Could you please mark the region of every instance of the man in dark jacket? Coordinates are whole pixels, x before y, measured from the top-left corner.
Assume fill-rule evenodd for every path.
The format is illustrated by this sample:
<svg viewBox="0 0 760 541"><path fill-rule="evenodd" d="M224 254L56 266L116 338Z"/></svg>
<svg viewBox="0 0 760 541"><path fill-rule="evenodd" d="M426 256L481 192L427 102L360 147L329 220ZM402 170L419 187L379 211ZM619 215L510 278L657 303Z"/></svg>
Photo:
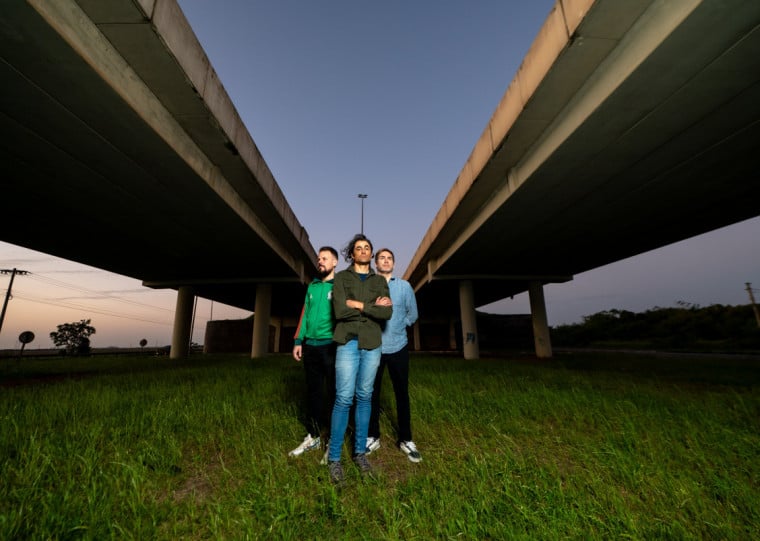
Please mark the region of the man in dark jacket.
<svg viewBox="0 0 760 541"><path fill-rule="evenodd" d="M349 268L336 274L333 289L333 304L336 322L333 338L337 344L336 361L336 394L331 423L331 434L328 454L330 477L334 483L342 483L344 476L340 458L350 410L355 398L354 462L364 474L371 470L365 455L373 385L381 354L381 322L389 319L393 313L387 281L372 270L371 265L373 250L370 241L362 234L357 234L342 251L345 260L352 263Z"/></svg>

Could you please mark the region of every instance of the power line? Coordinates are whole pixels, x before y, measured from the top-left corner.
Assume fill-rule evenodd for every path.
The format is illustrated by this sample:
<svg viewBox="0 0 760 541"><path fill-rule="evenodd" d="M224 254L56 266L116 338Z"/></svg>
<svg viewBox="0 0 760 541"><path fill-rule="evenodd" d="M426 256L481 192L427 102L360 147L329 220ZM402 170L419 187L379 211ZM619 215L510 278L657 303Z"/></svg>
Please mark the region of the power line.
<svg viewBox="0 0 760 541"><path fill-rule="evenodd" d="M130 320L144 323L168 326L173 326L174 309L131 300L123 297L114 295L107 292L93 290L86 287L69 283L36 273L14 269L16 274L24 274L44 285L66 289L79 292L85 295L84 300L89 299L96 301L112 301L130 305L134 308L153 310L157 310L173 317L171 321L160 320L153 316L147 315L147 317L109 309L64 298L44 297L30 293L22 288L14 293L13 297L30 302L63 308L84 311L106 316ZM193 325L210 320L197 313L193 319ZM14 273L11 269L0 269L0 274ZM10 286L6 297L10 298ZM5 305L3 311L3 317L5 312Z"/></svg>
<svg viewBox="0 0 760 541"><path fill-rule="evenodd" d="M81 292L89 295L93 295L94 299L112 300L139 307L162 311L172 316L176 313L174 309L143 303L97 291L38 274L39 273L29 274L32 279L51 285ZM103 310L98 308L82 304L71 303L65 299L41 299L37 297L35 302L45 302L51 304L69 308L86 309L94 311ZM210 321L212 317L206 318L202 316L197 316L203 321ZM101 312L103 315L118 315L114 313ZM20 298L25 298L20 295L16 295ZM147 322L153 322L150 320L143 320Z"/></svg>
<svg viewBox="0 0 760 541"><path fill-rule="evenodd" d="M153 324L171 326L171 322L163 321L130 315L84 304L57 299L47 299L17 292L12 297L35 303L85 311L107 316ZM27 271L19 271L14 268L15 274L25 274L42 282L57 287L74 290L95 296L95 298L124 302L139 307L161 310L173 315L173 311L165 308L132 301L104 294L57 280L34 275ZM2 313L3 318L13 283L12 279ZM0 274L6 274L6 269L0 269Z"/></svg>
<svg viewBox="0 0 760 541"><path fill-rule="evenodd" d="M162 307L139 302L112 295L67 283L62 281L42 276L38 274L32 274L31 278L38 281L51 285L85 293L103 299L108 299L133 305L152 309L161 310L173 314L174 310Z"/></svg>
<svg viewBox="0 0 760 541"><path fill-rule="evenodd" d="M49 300L27 296L20 294L16 294L15 297L30 302L66 308L86 311L108 316L115 317L148 323L167 325L172 325L173 323L164 321L160 321L152 319L141 318L133 315L129 315L81 304L75 303Z"/></svg>

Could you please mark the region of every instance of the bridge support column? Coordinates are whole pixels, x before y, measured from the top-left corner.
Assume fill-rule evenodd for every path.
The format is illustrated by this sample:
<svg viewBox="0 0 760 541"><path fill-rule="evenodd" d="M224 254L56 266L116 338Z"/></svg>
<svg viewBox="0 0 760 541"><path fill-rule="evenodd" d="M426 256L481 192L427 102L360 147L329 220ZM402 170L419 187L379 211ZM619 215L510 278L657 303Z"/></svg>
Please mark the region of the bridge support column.
<svg viewBox="0 0 760 541"><path fill-rule="evenodd" d="M542 283L538 281L532 281L529 285L529 297L531 312L536 357L544 359L553 357L552 350Z"/></svg>
<svg viewBox="0 0 760 541"><path fill-rule="evenodd" d="M273 348L273 353L280 353L280 345L281 335L283 324L283 317L275 317L271 319L271 323L275 328L275 332Z"/></svg>
<svg viewBox="0 0 760 541"><path fill-rule="evenodd" d="M177 359L187 357L189 350L189 343L190 339L195 296L193 288L188 286L181 286L178 291L175 312L171 346L170 351L170 359Z"/></svg>
<svg viewBox="0 0 760 541"><path fill-rule="evenodd" d="M271 284L258 284L256 293L253 331L252 348L251 358L263 357L268 351L269 328L271 313Z"/></svg>
<svg viewBox="0 0 760 541"><path fill-rule="evenodd" d="M476 313L474 303L473 283L469 280L465 280L460 283L459 291L460 301L460 309L462 324L463 350L465 360L474 360L479 359L479 346L477 336L477 332Z"/></svg>
<svg viewBox="0 0 760 541"><path fill-rule="evenodd" d="M418 320L413 326L413 335L414 351L421 351L420 325Z"/></svg>

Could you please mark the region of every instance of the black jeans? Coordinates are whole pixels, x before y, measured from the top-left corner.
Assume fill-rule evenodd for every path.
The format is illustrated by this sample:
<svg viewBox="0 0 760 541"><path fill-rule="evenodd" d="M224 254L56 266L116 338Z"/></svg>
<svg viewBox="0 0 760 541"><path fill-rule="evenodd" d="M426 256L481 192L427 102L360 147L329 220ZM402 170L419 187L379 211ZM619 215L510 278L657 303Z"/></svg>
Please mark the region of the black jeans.
<svg viewBox="0 0 760 541"><path fill-rule="evenodd" d="M386 366L392 382L395 397L398 427L398 441L412 441L410 417L410 404L408 391L409 359L408 346L404 346L400 351L390 354L382 354L380 364L375 378L368 436L373 437L380 437L379 421L380 413L380 398L382 379Z"/></svg>
<svg viewBox="0 0 760 541"><path fill-rule="evenodd" d="M302 352L303 356L302 360L305 371L307 394L307 406L305 418L305 425L309 433L315 437L321 435L323 428L329 435L330 419L335 398L335 355L336 349L335 342L324 346L302 345Z"/></svg>

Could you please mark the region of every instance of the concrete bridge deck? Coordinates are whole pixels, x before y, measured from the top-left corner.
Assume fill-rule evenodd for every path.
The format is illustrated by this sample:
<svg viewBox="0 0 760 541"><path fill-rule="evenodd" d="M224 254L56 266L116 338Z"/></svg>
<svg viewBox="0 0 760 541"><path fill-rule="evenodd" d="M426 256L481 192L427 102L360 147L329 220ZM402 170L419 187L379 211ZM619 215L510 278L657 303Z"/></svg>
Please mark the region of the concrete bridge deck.
<svg viewBox="0 0 760 541"><path fill-rule="evenodd" d="M463 325L474 325L473 308L530 290L536 338L548 342L542 288L545 283L569 281L576 274L755 216L760 215L760 178L757 157L760 150L760 3L737 0L672 1L559 0L549 16L427 232L404 276L415 287L420 304L435 314L461 314ZM473 328L462 332L478 335Z"/></svg>
<svg viewBox="0 0 760 541"><path fill-rule="evenodd" d="M421 311L462 318L466 355L477 355L477 329L473 328L475 307L530 290L538 354L551 354L542 291L543 284L570 280L575 274L760 214L757 156L760 147L760 3L743 0L558 0L428 231L404 276L416 288ZM193 294L265 314L297 315L316 256L303 226L298 222L175 0L10 0L0 3L0 157L4 164L0 230L5 241L142 280L147 286L179 289L177 342L182 343Z"/></svg>
<svg viewBox="0 0 760 541"><path fill-rule="evenodd" d="M296 218L175 0L10 0L0 5L0 159L4 163L0 230L5 241L141 280L150 287L171 288L254 311L259 288L265 283L270 306L279 314L297 314L303 299L304 284L315 271L316 255L305 230Z"/></svg>

